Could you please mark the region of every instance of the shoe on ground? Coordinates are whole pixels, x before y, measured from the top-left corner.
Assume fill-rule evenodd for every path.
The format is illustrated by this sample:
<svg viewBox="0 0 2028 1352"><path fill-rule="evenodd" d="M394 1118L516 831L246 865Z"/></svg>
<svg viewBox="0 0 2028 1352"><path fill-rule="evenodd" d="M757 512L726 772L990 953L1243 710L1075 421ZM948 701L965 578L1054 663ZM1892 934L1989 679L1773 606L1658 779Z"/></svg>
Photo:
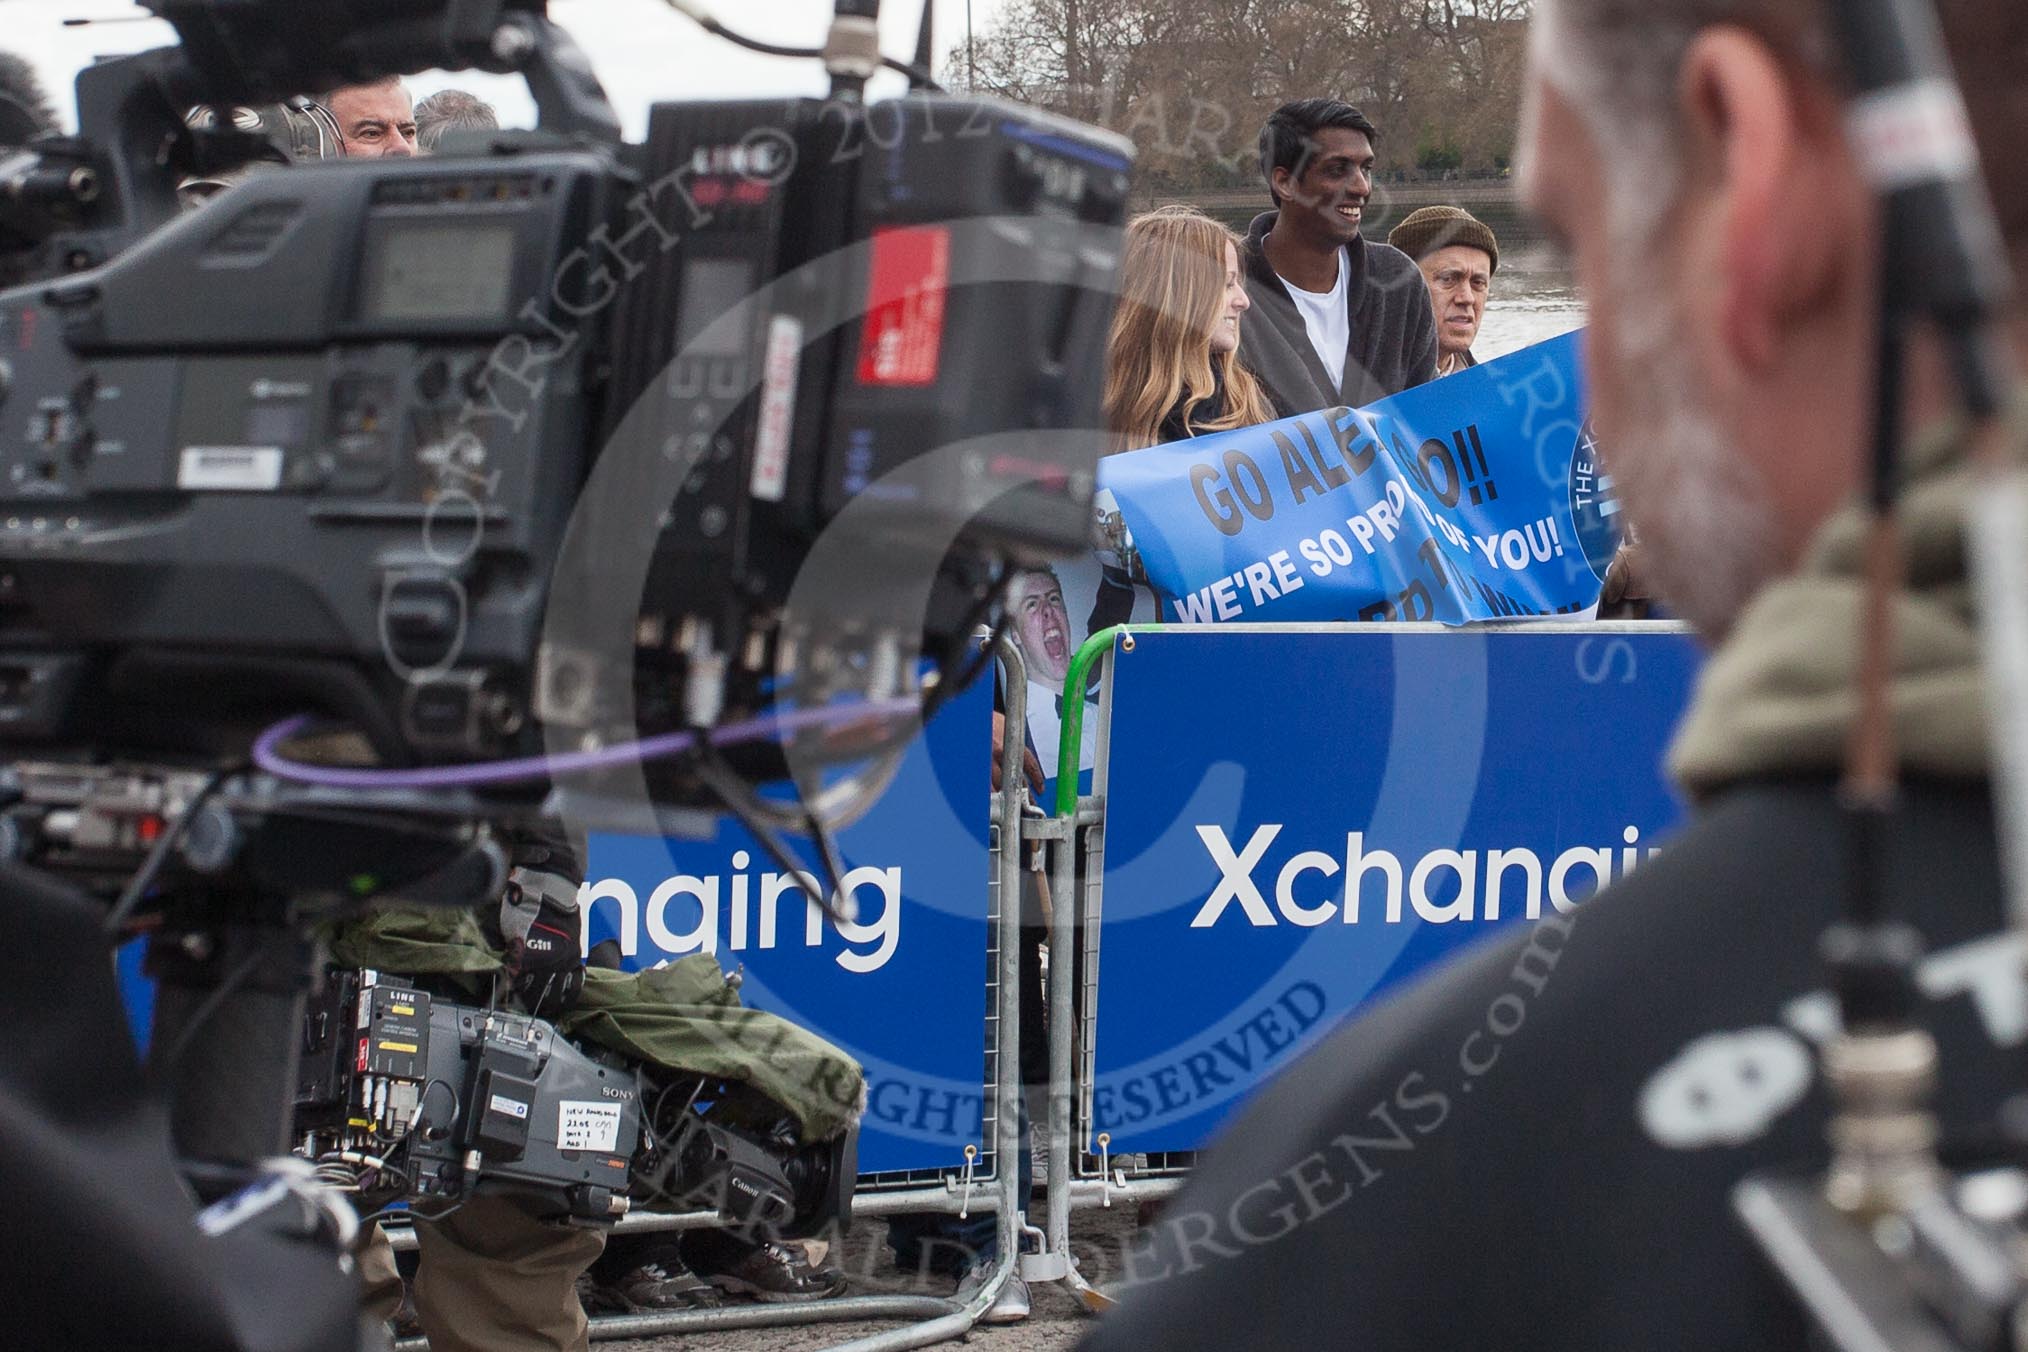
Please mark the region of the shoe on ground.
<svg viewBox="0 0 2028 1352"><path fill-rule="evenodd" d="M980 1317L980 1323L990 1325L1007 1325L1026 1321L1031 1315L1031 1296L1026 1281L1017 1274L1011 1274L991 1305ZM977 1264L966 1272L953 1298L962 1304L989 1282L997 1266L996 1262L988 1261Z"/></svg>
<svg viewBox="0 0 2028 1352"><path fill-rule="evenodd" d="M844 1294L847 1286L844 1274L835 1267L812 1267L799 1253L779 1243L762 1243L724 1269L705 1274L709 1284L728 1294L747 1296L763 1302L789 1302L828 1299Z"/></svg>
<svg viewBox="0 0 2028 1352"><path fill-rule="evenodd" d="M610 1282L599 1282L587 1276L581 1280L580 1293L588 1313L618 1312L631 1314L654 1313L718 1307L721 1303L719 1292L672 1256L666 1255L637 1266Z"/></svg>

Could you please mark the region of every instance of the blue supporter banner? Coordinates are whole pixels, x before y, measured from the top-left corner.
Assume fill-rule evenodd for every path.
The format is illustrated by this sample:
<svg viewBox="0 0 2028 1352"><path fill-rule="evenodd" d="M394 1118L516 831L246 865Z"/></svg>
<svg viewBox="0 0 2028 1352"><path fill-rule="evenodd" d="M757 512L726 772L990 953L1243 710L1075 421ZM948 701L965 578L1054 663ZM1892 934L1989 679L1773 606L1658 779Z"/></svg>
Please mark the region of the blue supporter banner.
<svg viewBox="0 0 2028 1352"><path fill-rule="evenodd" d="M1580 335L1571 333L1359 409L1335 409L1110 457L1101 465L1101 518L1115 510L1155 591L1166 622L1473 621L1582 611L1593 605L1616 539L1611 481L1596 471L1579 360Z"/></svg>
<svg viewBox="0 0 2028 1352"><path fill-rule="evenodd" d="M700 950L743 972L742 1000L817 1032L859 1060L867 1070L869 1100L860 1143L861 1172L961 1167L966 1144L987 1148L982 1129L988 935L991 682L981 680L941 711L911 748L895 779L865 816L839 834L844 884L858 902L858 921L835 926L747 832L721 817L708 839L593 836L585 891L590 943L616 938L630 971ZM808 839L787 837L813 883L825 872Z"/></svg>
<svg viewBox="0 0 2028 1352"><path fill-rule="evenodd" d="M1495 930L1563 912L1644 860L1681 820L1682 807L1658 766L1701 659L1681 632L1570 624L1481 631L1168 630L1136 633L1131 651L1116 650L1099 790L1106 804L1092 1130L1110 1132L1112 1153L1195 1149L1254 1093L1343 1017ZM1462 1093L1470 1067L1435 1063L1426 1070L1435 1091Z"/></svg>

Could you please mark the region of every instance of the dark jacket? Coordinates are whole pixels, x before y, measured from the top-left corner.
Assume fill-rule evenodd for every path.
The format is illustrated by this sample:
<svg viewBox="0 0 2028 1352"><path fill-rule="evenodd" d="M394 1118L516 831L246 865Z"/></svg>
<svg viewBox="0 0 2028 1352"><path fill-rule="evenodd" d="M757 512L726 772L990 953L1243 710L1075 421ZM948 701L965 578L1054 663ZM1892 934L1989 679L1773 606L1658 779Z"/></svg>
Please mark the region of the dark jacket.
<svg viewBox="0 0 2028 1352"><path fill-rule="evenodd" d="M1086 636L1114 626L1131 622L1136 598L1136 579L1110 563L1101 567L1101 576L1087 624ZM1220 420L1226 413L1226 393L1220 369L1215 362L1213 366L1214 390L1185 418L1185 399L1179 399L1159 423L1156 444L1160 445L1193 438L1205 433L1205 425Z"/></svg>
<svg viewBox="0 0 2028 1352"><path fill-rule="evenodd" d="M1222 373L1215 361L1212 366L1213 388L1210 394L1190 412L1189 420L1185 419L1186 398L1180 398L1165 415L1158 427L1156 444L1165 444L1175 441L1189 439L1201 434L1205 426L1222 418L1226 411L1226 395Z"/></svg>
<svg viewBox="0 0 2028 1352"><path fill-rule="evenodd" d="M1359 407L1434 379L1438 348L1436 325L1425 282L1413 261L1395 247L1361 238L1347 248L1351 269L1347 290L1351 334L1343 373L1325 373L1297 307L1265 255L1264 241L1277 216L1267 212L1253 220L1246 242L1245 286L1253 307L1242 328L1241 359L1260 378L1279 415L1287 417L1335 406Z"/></svg>

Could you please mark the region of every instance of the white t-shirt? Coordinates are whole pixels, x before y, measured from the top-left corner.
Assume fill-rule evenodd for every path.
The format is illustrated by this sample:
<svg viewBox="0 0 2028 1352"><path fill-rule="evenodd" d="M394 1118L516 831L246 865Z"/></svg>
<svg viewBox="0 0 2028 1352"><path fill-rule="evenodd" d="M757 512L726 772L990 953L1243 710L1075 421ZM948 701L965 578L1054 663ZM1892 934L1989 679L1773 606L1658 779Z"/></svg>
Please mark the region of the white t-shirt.
<svg viewBox="0 0 2028 1352"><path fill-rule="evenodd" d="M1046 685L1031 680L1028 684L1028 732L1046 780L1053 781L1058 778L1060 766L1062 716L1058 709L1059 692ZM1096 737L1099 709L1095 702L1088 702L1080 728L1080 774L1096 767Z"/></svg>
<svg viewBox="0 0 2028 1352"><path fill-rule="evenodd" d="M1338 252L1336 281L1328 293L1314 293L1299 288L1283 279L1287 290L1303 318L1310 341L1335 388L1342 377L1349 347L1350 323L1347 293L1350 261L1343 247Z"/></svg>

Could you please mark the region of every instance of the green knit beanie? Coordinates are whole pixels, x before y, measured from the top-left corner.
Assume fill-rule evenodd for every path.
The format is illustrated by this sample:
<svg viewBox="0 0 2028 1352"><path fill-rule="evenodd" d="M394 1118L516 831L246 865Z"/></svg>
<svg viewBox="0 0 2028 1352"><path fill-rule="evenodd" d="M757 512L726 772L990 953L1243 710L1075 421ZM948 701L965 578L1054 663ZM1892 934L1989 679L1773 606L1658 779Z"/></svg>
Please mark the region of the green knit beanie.
<svg viewBox="0 0 2028 1352"><path fill-rule="evenodd" d="M1491 260L1491 271L1497 273L1499 258L1497 239L1491 229L1463 209L1451 206L1428 206L1416 210L1397 225L1388 236L1388 243L1418 262L1430 253L1448 246L1466 246L1483 250Z"/></svg>

